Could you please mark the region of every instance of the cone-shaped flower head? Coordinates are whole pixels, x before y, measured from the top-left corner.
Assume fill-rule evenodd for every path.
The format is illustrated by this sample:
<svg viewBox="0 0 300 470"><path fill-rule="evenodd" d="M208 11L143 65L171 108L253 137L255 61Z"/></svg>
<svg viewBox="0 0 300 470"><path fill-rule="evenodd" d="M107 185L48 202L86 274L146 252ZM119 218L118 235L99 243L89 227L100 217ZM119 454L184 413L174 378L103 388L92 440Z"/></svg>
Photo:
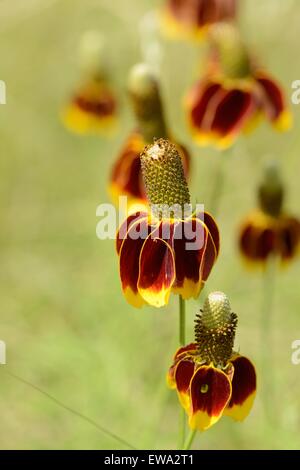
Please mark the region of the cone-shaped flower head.
<svg viewBox="0 0 300 470"><path fill-rule="evenodd" d="M158 139L151 145L146 146L141 155L142 171L151 210L144 212L138 212L129 216L119 230L117 237L117 250L120 260L120 273L123 291L126 298L132 305L139 307L146 303L158 307L166 305L171 292L182 295L186 299L198 296L213 267L219 252L219 234L217 225L210 215L202 211L192 213L188 188L185 178L181 158L175 145L164 139Z"/></svg>
<svg viewBox="0 0 300 470"><path fill-rule="evenodd" d="M163 107L159 89L158 80L148 65L142 63L134 66L130 72L128 82L128 90L131 102L137 122L137 129L131 133L124 146L116 162L113 167L110 179L109 192L113 201L117 204L120 195L126 195L129 199L128 203L131 211L132 206L148 204L143 180L141 172L141 166L140 155L146 145L152 143L154 138L166 138L168 134L164 117ZM179 144L176 144L184 169L185 175L188 176L189 166L189 155L186 149Z"/></svg>
<svg viewBox="0 0 300 470"><path fill-rule="evenodd" d="M180 402L189 416L189 424L192 429L206 430L218 421L223 415L227 415L237 421L241 421L247 417L252 407L256 392L256 375L254 367L248 359L234 352L233 349L237 317L231 310L229 300L223 292L214 292L209 295L204 304L203 309L197 317L195 323L195 342L178 350L174 357L174 361L168 373L167 380L170 387L177 390Z"/></svg>
<svg viewBox="0 0 300 470"><path fill-rule="evenodd" d="M166 140L160 139L152 145L146 146L140 157L143 177L146 189L147 196L154 214L159 217L163 217L164 213L170 214L170 208L174 208L173 212L179 210L182 215L185 205L190 205L190 196L188 186L185 177L181 158L175 145Z"/></svg>

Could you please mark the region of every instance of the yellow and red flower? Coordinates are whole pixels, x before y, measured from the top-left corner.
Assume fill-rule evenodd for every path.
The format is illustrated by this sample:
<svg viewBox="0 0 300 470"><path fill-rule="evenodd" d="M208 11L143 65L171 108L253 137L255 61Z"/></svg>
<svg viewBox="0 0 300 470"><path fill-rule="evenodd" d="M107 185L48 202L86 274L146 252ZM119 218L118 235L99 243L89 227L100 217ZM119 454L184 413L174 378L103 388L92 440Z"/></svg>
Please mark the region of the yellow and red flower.
<svg viewBox="0 0 300 470"><path fill-rule="evenodd" d="M239 247L244 259L254 264L263 266L270 257L277 257L284 263L289 262L298 255L300 246L300 220L284 212L282 209L284 198L284 188L282 184L277 166L272 164L265 169L264 179L259 187L258 195L259 203L259 209L252 212L241 226L239 237Z"/></svg>
<svg viewBox="0 0 300 470"><path fill-rule="evenodd" d="M178 350L174 357L173 363L167 375L167 382L170 388L177 390L179 399L189 418L189 424L191 428L203 431L211 427L224 415L228 416L237 421L242 421L247 417L252 407L256 393L256 371L250 360L232 351L237 321L237 316L230 311L230 305L226 296L220 291L209 295L205 302L203 310L197 317L195 330L196 336L196 341Z"/></svg>
<svg viewBox="0 0 300 470"><path fill-rule="evenodd" d="M157 307L161 307L167 304L171 292L182 295L184 299L198 296L213 267L219 252L219 233L218 228L212 216L207 213L201 213L189 214L186 218L182 210L186 205L190 206L190 197L184 175L181 158L175 145L163 139L159 139L152 146L147 146L141 156L142 171L148 198L151 205L151 210L144 212L139 212L129 215L118 231L116 248L119 256L120 276L124 295L128 302L137 308L147 304Z"/></svg>
<svg viewBox="0 0 300 470"><path fill-rule="evenodd" d="M220 22L233 20L236 15L237 0L168 0L163 12L162 17L163 28L167 34L172 37L179 37L195 39L202 39L213 24Z"/></svg>
<svg viewBox="0 0 300 470"><path fill-rule="evenodd" d="M63 121L67 128L75 132L83 134L105 133L109 130L115 121L116 111L116 100L109 86L105 80L101 79L90 79L74 94L65 110L63 114Z"/></svg>
<svg viewBox="0 0 300 470"><path fill-rule="evenodd" d="M206 75L193 86L186 98L186 105L190 129L196 141L201 145L214 145L220 148L226 148L232 145L240 134L247 133L253 129L261 118L265 118L276 130L285 131L291 127L292 117L287 107L283 89L276 80L263 69L256 66L249 56L248 52L234 31L232 37L228 39L231 33L227 34L233 27L229 25L222 25L220 37L214 35L219 39L213 43L213 53L208 64ZM220 46L224 35L224 42Z"/></svg>
<svg viewBox="0 0 300 470"><path fill-rule="evenodd" d="M258 209L248 216L240 230L239 241L239 247L243 256L247 261L264 265L269 258L276 256L284 263L288 262L295 258L299 253L300 243L300 221L296 218L285 214L275 217L269 215Z"/></svg>
<svg viewBox="0 0 300 470"><path fill-rule="evenodd" d="M110 178L109 189L110 196L115 204L117 204L119 197L124 195L128 197L128 204L129 208L132 207L147 205L147 199L141 169L140 155L147 144L142 134L139 130L135 130L130 135L122 149L119 157L113 166ZM181 157L186 178L188 178L190 161L189 153L186 148L179 144L176 144Z"/></svg>

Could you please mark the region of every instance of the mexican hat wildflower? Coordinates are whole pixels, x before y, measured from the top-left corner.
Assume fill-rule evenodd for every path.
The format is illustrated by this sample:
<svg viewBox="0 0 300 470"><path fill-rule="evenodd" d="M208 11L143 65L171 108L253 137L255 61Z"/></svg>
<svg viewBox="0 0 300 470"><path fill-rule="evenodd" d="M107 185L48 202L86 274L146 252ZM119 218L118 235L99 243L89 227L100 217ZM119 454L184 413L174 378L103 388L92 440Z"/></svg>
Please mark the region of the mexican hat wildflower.
<svg viewBox="0 0 300 470"><path fill-rule="evenodd" d="M277 257L284 263L288 262L295 258L299 252L300 242L300 220L284 211L283 209L284 193L284 189L277 166L272 163L267 166L263 181L258 190L259 208L250 214L241 226L239 237L239 244L240 250L245 260L255 265L259 265L264 266L267 261L270 257Z"/></svg>
<svg viewBox="0 0 300 470"><path fill-rule="evenodd" d="M237 421L242 421L247 417L252 407L256 392L256 373L253 364L246 358L233 350L237 317L231 310L229 300L223 292L214 292L209 295L195 321L195 342L179 349L175 354L173 363L167 375L167 382L170 387L177 390L179 399L189 418L189 424L192 429L203 431L211 427L224 415L228 416Z"/></svg>
<svg viewBox="0 0 300 470"><path fill-rule="evenodd" d="M190 209L190 196L183 169L181 158L175 145L164 139L160 139L146 147L141 155L141 167L150 207L148 211L131 214L121 226L117 235L117 252L119 256L120 276L124 295L128 302L137 308L147 304L157 307L162 307L168 303L171 292L181 295L183 299L198 296L206 281L211 271L219 253L219 233L218 228L212 216L205 212L193 213Z"/></svg>
<svg viewBox="0 0 300 470"><path fill-rule="evenodd" d="M128 90L137 123L136 129L130 133L112 169L109 184L109 194L116 205L120 196L127 196L129 209L136 206L147 204L146 192L142 176L140 155L146 145L152 143L154 138L170 138L165 121L162 102L159 89L158 81L149 67L145 64L136 64L130 72L129 79ZM190 159L188 151L180 144L176 143L179 152L182 159L185 175L188 176Z"/></svg>
<svg viewBox="0 0 300 470"><path fill-rule="evenodd" d="M163 10L162 15L162 25L164 30L168 36L173 37L196 39L202 39L213 24L220 22L233 20L236 15L237 0L167 0L166 5Z"/></svg>
<svg viewBox="0 0 300 470"><path fill-rule="evenodd" d="M186 98L186 103L189 125L196 142L202 145L213 145L220 148L228 148L233 144L240 134L249 132L254 128L261 118L265 118L276 130L285 131L291 127L292 117L287 107L283 89L275 79L267 72L256 64L234 26L230 24L223 24L214 27L211 36L211 52L204 77L195 84L189 92Z"/></svg>
<svg viewBox="0 0 300 470"><path fill-rule="evenodd" d="M80 61L83 71L83 77L82 82L77 89L72 95L70 100L63 113L63 121L66 127L74 132L82 134L107 133L115 121L116 111L117 108L116 99L109 84L107 73L107 65L104 59L104 43L101 35L94 31L89 31L83 36L80 47Z"/></svg>

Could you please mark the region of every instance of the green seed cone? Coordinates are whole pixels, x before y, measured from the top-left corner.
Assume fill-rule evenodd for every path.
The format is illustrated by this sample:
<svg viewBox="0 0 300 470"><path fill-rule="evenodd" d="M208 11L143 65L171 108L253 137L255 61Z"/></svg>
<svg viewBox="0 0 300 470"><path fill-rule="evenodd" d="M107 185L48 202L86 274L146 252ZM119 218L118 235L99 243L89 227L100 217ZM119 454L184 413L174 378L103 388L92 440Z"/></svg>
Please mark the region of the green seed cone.
<svg viewBox="0 0 300 470"><path fill-rule="evenodd" d="M203 310L196 316L195 325L195 338L200 357L207 363L214 363L214 365L224 367L232 355L233 348L237 323L237 316L231 312L230 304L226 295L221 292L214 292L209 295L204 304Z"/></svg>
<svg viewBox="0 0 300 470"><path fill-rule="evenodd" d="M146 142L151 143L154 138L165 138L167 134L166 126L163 111L162 103L157 80L149 67L145 64L136 64L130 72L129 78L128 89L132 104L139 128Z"/></svg>
<svg viewBox="0 0 300 470"><path fill-rule="evenodd" d="M141 155L141 166L148 199L151 205L154 215L161 217L166 216L170 214L170 208L177 206L181 208L181 213L185 205L190 203L190 196L187 183L185 177L181 158L176 146L167 140L163 139L158 139L151 145L146 146Z"/></svg>
<svg viewBox="0 0 300 470"><path fill-rule="evenodd" d="M211 36L212 43L215 47L225 76L234 79L245 78L251 74L251 60L247 49L240 36L239 32L233 24L227 23L222 23L217 25L212 29Z"/></svg>
<svg viewBox="0 0 300 470"><path fill-rule="evenodd" d="M282 208L284 196L284 188L281 179L279 168L275 162L269 162L265 168L264 177L262 182L258 189L258 195L260 207L265 213L274 217L278 217L280 215Z"/></svg>

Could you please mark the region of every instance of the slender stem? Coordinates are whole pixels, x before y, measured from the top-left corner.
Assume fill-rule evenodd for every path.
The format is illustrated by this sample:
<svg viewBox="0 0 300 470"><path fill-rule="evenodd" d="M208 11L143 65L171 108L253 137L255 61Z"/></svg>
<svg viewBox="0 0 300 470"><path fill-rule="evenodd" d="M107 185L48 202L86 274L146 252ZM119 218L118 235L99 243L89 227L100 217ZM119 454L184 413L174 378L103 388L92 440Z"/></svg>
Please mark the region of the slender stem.
<svg viewBox="0 0 300 470"><path fill-rule="evenodd" d="M263 383L262 397L266 415L270 422L274 420L274 385L272 351L272 317L274 313L274 298L275 286L276 258L272 257L268 261L263 275L262 290L263 288L262 297L261 328L261 364Z"/></svg>
<svg viewBox="0 0 300 470"><path fill-rule="evenodd" d="M190 448L193 442L196 435L197 430L191 430L189 435L186 440L183 447L183 450L190 450Z"/></svg>
<svg viewBox="0 0 300 470"><path fill-rule="evenodd" d="M179 297L179 346L184 346L185 345L186 315L185 301L180 294ZM178 449L182 449L185 441L186 433L186 415L185 411L181 406L180 410L179 425L179 434Z"/></svg>
<svg viewBox="0 0 300 470"><path fill-rule="evenodd" d="M209 207L208 205L209 210L215 218L219 210L224 188L225 180L225 164L228 157L232 150L226 150L218 153L215 170L215 174L213 180L211 193L209 201Z"/></svg>
<svg viewBox="0 0 300 470"><path fill-rule="evenodd" d="M185 300L181 297L183 296L179 295L179 342L180 346L184 346L186 341L185 338L185 329L186 318L185 320L186 315Z"/></svg>

